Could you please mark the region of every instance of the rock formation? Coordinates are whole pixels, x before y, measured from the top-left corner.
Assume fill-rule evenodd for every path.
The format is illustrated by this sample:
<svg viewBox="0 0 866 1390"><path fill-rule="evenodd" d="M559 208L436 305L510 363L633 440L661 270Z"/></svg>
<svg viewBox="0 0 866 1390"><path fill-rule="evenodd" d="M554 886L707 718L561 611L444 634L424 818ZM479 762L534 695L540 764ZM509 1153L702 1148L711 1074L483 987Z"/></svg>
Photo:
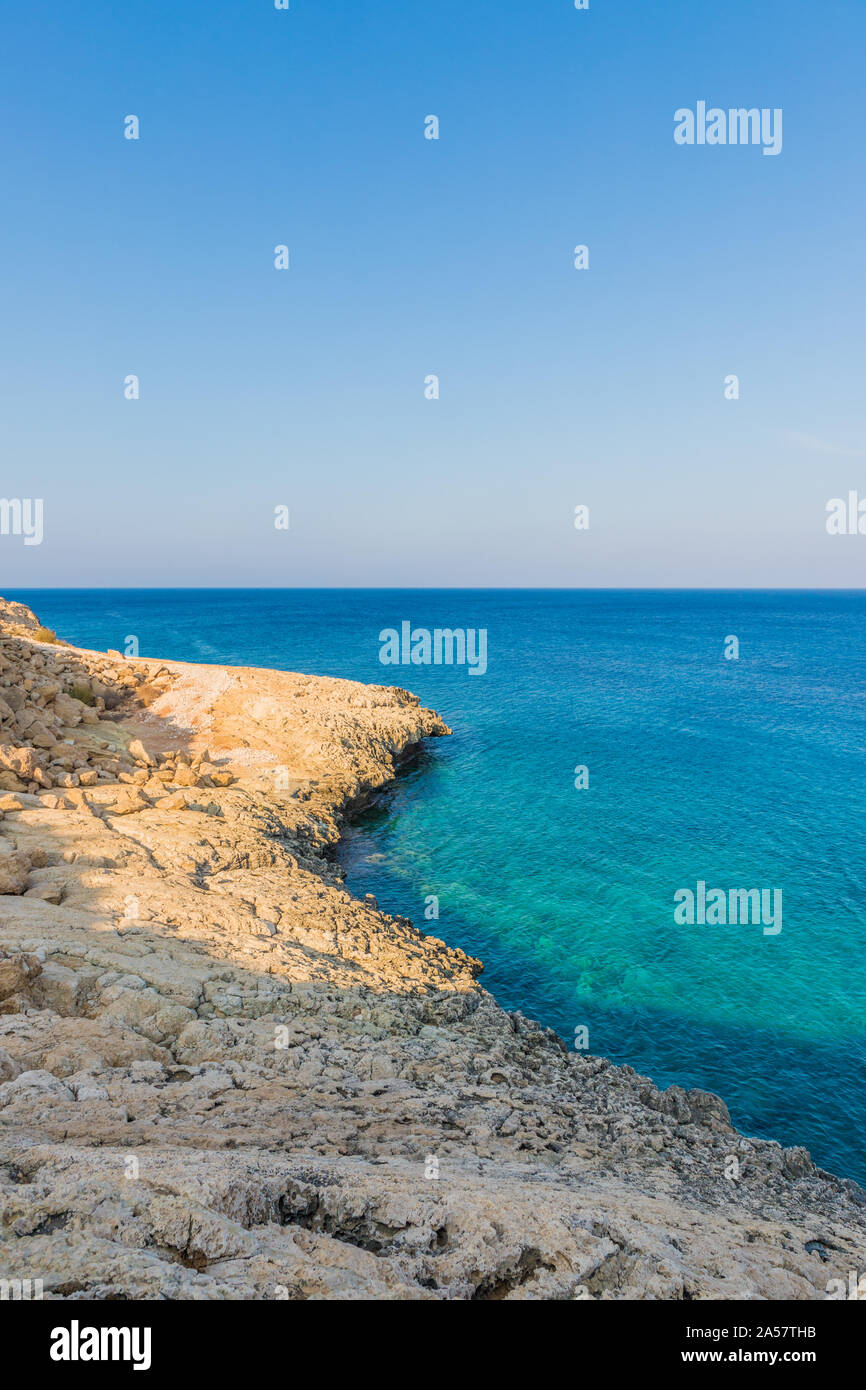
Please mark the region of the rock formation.
<svg viewBox="0 0 866 1390"><path fill-rule="evenodd" d="M269 671L182 664L87 652L57 642L21 604L0 604L0 1278L42 1280L46 1299L382 1299L824 1299L828 1280L866 1267L866 1193L815 1168L807 1152L740 1136L717 1096L673 1087L663 1092L631 1069L571 1052L549 1029L501 1008L478 983L479 962L348 894L329 856L344 817L393 777L401 757L446 726L406 691Z"/></svg>

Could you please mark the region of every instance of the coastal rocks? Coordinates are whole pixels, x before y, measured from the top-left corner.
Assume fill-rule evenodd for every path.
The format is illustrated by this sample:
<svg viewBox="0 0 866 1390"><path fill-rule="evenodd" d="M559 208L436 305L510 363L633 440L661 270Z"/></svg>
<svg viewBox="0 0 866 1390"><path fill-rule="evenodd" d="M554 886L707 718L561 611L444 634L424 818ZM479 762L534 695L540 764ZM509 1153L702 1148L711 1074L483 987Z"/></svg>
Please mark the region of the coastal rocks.
<svg viewBox="0 0 866 1390"><path fill-rule="evenodd" d="M738 1135L722 1100L701 1090L659 1089L629 1068L568 1051L560 1038L518 1013L505 1013L477 982L482 964L377 905L352 899L328 857L346 813L393 777L402 753L446 726L407 692L285 673L135 660L34 641L37 620L0 600L0 774L22 783L0 793L9 880L23 885L3 897L0 915L0 1272L26 1265L43 1279L46 1298L321 1299L498 1300L664 1298L822 1298L828 1281L861 1266L866 1242L866 1193L817 1170L806 1152ZM54 736L42 755L40 727Z"/></svg>
<svg viewBox="0 0 866 1390"><path fill-rule="evenodd" d="M721 1098L711 1093L696 1088L687 1092L682 1088L674 1085L660 1092L651 1084L641 1089L641 1101L647 1106L669 1116L679 1124L695 1124L706 1127L723 1130L731 1128L730 1113Z"/></svg>
<svg viewBox="0 0 866 1390"><path fill-rule="evenodd" d="M126 976L102 992L98 1005L99 1017L118 1021L156 1044L175 1040L187 1023L195 1017L192 1010L170 1002L138 976Z"/></svg>
<svg viewBox="0 0 866 1390"><path fill-rule="evenodd" d="M0 1047L0 1083L15 1079L20 1073L20 1068L18 1064L12 1056Z"/></svg>
<svg viewBox="0 0 866 1390"><path fill-rule="evenodd" d="M44 808L48 810L68 810L73 808L75 804L71 799L62 795L48 794L41 798L41 803Z"/></svg>
<svg viewBox="0 0 866 1390"><path fill-rule="evenodd" d="M40 1070L21 1072L13 1079L0 1086L0 1110L7 1106L29 1102L41 1103L49 1099L69 1101L73 1099L73 1093L61 1081L48 1071Z"/></svg>
<svg viewBox="0 0 866 1390"><path fill-rule="evenodd" d="M115 816L127 816L150 808L151 802L138 789L130 787L121 787L105 808L106 813Z"/></svg>
<svg viewBox="0 0 866 1390"><path fill-rule="evenodd" d="M28 784L16 774L8 770L0 772L0 789L9 792L16 792L26 790Z"/></svg>
<svg viewBox="0 0 866 1390"><path fill-rule="evenodd" d="M39 800L36 796L29 794L13 793L6 795L0 795L0 812L7 813L22 810L39 805Z"/></svg>
<svg viewBox="0 0 866 1390"><path fill-rule="evenodd" d="M45 775L40 765L40 760L34 749L29 747L0 747L0 766L14 773L24 781L36 780L45 783Z"/></svg>
<svg viewBox="0 0 866 1390"><path fill-rule="evenodd" d="M84 714L86 707L82 701L62 693L55 697L53 710L62 725L72 728L80 723Z"/></svg>
<svg viewBox="0 0 866 1390"><path fill-rule="evenodd" d="M21 992L29 989L43 968L37 957L28 954L8 955L0 951L0 1005L7 1002L12 996L18 996Z"/></svg>
<svg viewBox="0 0 866 1390"><path fill-rule="evenodd" d="M809 1177L815 1170L815 1166L808 1151L803 1146L798 1146L782 1150L782 1160L785 1173L790 1177L795 1179Z"/></svg>
<svg viewBox="0 0 866 1390"><path fill-rule="evenodd" d="M26 855L0 847L0 895L15 895L23 893L27 887L31 864L30 859Z"/></svg>
<svg viewBox="0 0 866 1390"><path fill-rule="evenodd" d="M140 739L135 738L130 741L127 750L128 755L137 763L146 767L152 767L156 765L156 760L146 749Z"/></svg>
<svg viewBox="0 0 866 1390"><path fill-rule="evenodd" d="M137 1067L153 1066L158 1074L162 1074L162 1062L171 1061L171 1054L111 1019L92 1019L81 1015L62 1017L45 1005L44 999L24 998L24 1007L29 1010L21 1019L14 1015L0 1019L0 1043L20 1069L43 1069L62 1079L85 1073L92 1078L105 1078L115 1071L134 1075Z"/></svg>

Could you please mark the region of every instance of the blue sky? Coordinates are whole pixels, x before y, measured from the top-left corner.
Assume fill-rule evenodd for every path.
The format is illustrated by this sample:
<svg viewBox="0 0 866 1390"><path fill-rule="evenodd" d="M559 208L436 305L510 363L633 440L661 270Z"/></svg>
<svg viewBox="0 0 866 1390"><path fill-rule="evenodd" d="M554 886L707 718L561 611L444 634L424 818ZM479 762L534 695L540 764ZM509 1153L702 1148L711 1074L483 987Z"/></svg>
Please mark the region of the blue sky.
<svg viewBox="0 0 866 1390"><path fill-rule="evenodd" d="M5 17L0 88L3 184L0 399L1 495L44 498L44 543L0 535L0 577L6 587L121 585L862 586L866 536L827 536L825 502L866 486L863 233L864 219L862 63L866 28L863 0L592 1L583 13L569 0L293 0L287 13L268 0L88 0L88 4L20 7ZM675 109L709 105L783 108L784 150L774 159L751 147L678 147L673 140ZM274 245L290 246L291 270L274 270ZM590 270L572 268L575 244L590 246ZM576 504L590 506L590 530L574 531ZM122 138L126 115L139 115L141 139ZM140 400L123 399L127 374L140 376ZM290 507L290 531L273 528L276 505ZM740 400L724 399L727 374L740 376ZM439 116L440 140L424 140L424 118ZM424 399L427 375L440 376L440 399Z"/></svg>

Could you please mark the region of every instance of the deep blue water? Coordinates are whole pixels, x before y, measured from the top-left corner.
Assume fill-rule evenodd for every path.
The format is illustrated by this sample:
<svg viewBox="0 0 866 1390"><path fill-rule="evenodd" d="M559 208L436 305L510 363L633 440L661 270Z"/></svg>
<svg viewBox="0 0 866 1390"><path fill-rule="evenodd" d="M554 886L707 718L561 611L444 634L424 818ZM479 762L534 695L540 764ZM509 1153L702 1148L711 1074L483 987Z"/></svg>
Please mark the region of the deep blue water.
<svg viewBox="0 0 866 1390"><path fill-rule="evenodd" d="M866 750L866 596L863 592L439 591L73 591L16 593L62 636L84 646L123 648L128 634L137 635L142 655L275 667L405 686L442 713L455 735L436 741L384 801L347 834L341 852L351 887L485 960L484 981L504 1005L537 1017L570 1040L577 1026L588 1026L590 1050L633 1065L662 1083L718 1090L744 1131L807 1146L821 1165L866 1182L866 907L864 901ZM472 677L465 666L382 666L378 633L405 620L415 627L487 629L488 671ZM780 888L783 895L783 931L766 936L760 925L679 925L673 920L674 892L700 881L719 888ZM739 638L739 660L722 655L729 634ZM439 920L424 920L429 895L439 897ZM588 767L589 787L574 788L577 765Z"/></svg>

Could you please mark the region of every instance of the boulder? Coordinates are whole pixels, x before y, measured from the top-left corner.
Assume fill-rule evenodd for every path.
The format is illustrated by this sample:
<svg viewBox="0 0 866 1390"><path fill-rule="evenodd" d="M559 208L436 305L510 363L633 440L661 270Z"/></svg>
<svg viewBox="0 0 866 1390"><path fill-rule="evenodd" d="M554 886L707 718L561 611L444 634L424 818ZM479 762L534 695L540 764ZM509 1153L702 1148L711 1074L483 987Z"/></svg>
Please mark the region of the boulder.
<svg viewBox="0 0 866 1390"><path fill-rule="evenodd" d="M20 1066L12 1056L4 1049L0 1048L0 1084L13 1080L20 1074Z"/></svg>
<svg viewBox="0 0 866 1390"><path fill-rule="evenodd" d="M54 711L64 726L69 727L74 727L81 723L83 714L87 706L77 699L62 692L54 699Z"/></svg>
<svg viewBox="0 0 866 1390"><path fill-rule="evenodd" d="M24 1071L13 1079L0 1086L0 1108L16 1101L39 1101L48 1099L73 1101L74 1097L72 1091L60 1080L45 1070Z"/></svg>
<svg viewBox="0 0 866 1390"><path fill-rule="evenodd" d="M37 796L17 791L10 794L0 796L0 811L5 812L37 808L42 804ZM4 786L2 779L4 775L11 776L13 774L0 774L0 789Z"/></svg>
<svg viewBox="0 0 866 1390"><path fill-rule="evenodd" d="M0 1001L27 989L43 970L41 964L35 956L24 953L0 957Z"/></svg>
<svg viewBox="0 0 866 1390"><path fill-rule="evenodd" d="M123 786L118 791L113 802L106 808L109 815L125 815L134 813L150 808L151 802L136 788Z"/></svg>
<svg viewBox="0 0 866 1390"><path fill-rule="evenodd" d="M143 744L140 739L133 738L128 746L127 752L132 759L137 763L142 764L146 767L152 767L156 765L156 760L148 751Z"/></svg>
<svg viewBox="0 0 866 1390"><path fill-rule="evenodd" d="M14 773L25 782L36 781L43 783L47 781L39 756L33 748L28 747L0 748L0 766Z"/></svg>
<svg viewBox="0 0 866 1390"><path fill-rule="evenodd" d="M29 857L17 851L7 852L0 851L0 895L19 895L26 891L31 864Z"/></svg>

